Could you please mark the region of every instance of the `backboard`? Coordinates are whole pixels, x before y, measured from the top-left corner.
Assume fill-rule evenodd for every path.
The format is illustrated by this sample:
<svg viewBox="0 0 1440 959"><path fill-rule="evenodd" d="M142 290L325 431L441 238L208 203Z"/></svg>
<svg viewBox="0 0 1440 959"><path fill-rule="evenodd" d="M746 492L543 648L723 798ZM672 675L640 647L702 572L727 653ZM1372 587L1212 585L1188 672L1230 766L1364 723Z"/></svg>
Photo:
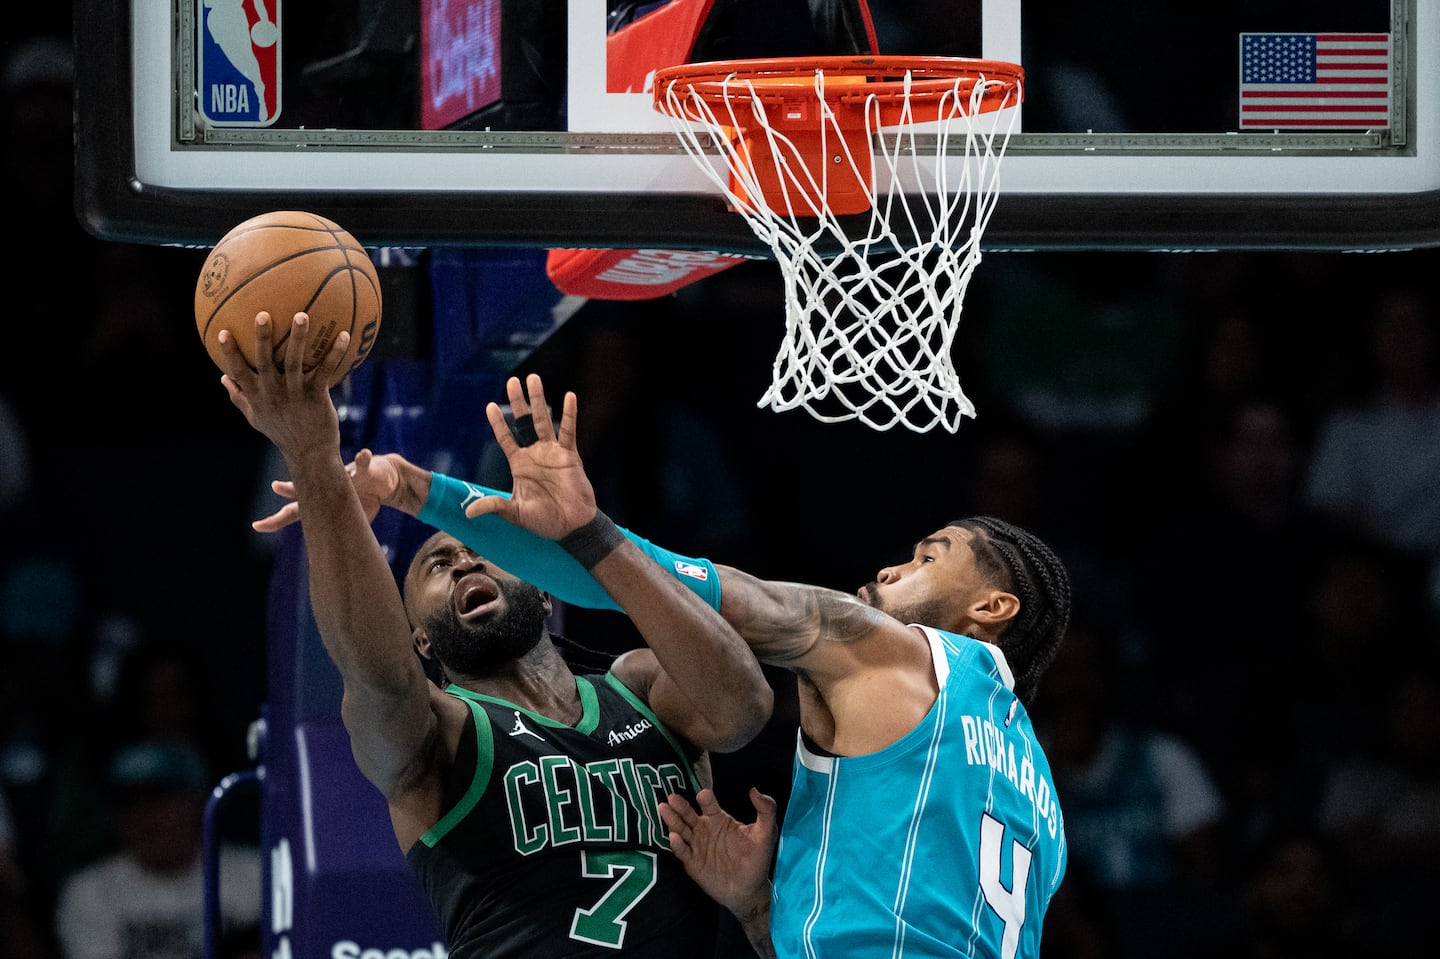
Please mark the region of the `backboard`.
<svg viewBox="0 0 1440 959"><path fill-rule="evenodd" d="M1435 4L1418 0L1325 0L1303 4L1261 0L1197 7L1130 0L1105 8L990 0L944 5L911 0L677 0L650 4L577 0L77 0L77 213L92 234L131 241L208 247L235 222L266 209L299 206L333 216L369 245L641 246L764 254L752 232L729 212L653 106L644 78L665 60L804 54L869 39L883 53L981 57L1022 64L1027 86L1001 172L1001 197L984 239L988 249L1400 249L1440 244L1440 14ZM635 41L645 20L663 14L674 22ZM234 53L218 38L243 17ZM679 36L695 41L676 53Z"/></svg>

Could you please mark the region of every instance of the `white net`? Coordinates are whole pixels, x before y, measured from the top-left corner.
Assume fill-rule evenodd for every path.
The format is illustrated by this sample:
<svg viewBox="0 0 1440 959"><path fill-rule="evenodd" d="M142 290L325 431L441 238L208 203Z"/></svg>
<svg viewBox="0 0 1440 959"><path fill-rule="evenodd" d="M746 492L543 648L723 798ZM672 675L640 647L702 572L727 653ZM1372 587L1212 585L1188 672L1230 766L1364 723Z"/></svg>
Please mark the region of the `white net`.
<svg viewBox="0 0 1440 959"><path fill-rule="evenodd" d="M898 425L923 433L938 425L953 433L976 410L962 389L952 355L968 283L981 257L980 240L997 198L999 168L1014 122L1021 93L1015 81L956 78L952 90L927 100L921 117L912 110L910 73L905 73L901 120L881 128L881 109L873 94L864 98L864 141L848 140L826 94L824 69L815 69L814 102L822 163L806 163L806 151L773 123L771 113L792 108L778 103L774 87L731 76L724 81L726 96L708 98L682 82L657 87L656 106L666 113L686 150L771 251L783 271L786 305L786 334L774 361L772 383L757 405L783 411L802 407L824 423L857 419L882 432ZM838 216L824 199L835 181L857 179L869 204L866 214ZM998 113L981 102L1003 84L1008 92ZM762 138L767 150L731 133L739 129ZM723 174L712 161L717 148L727 168ZM871 151L852 149L851 143L874 145Z"/></svg>

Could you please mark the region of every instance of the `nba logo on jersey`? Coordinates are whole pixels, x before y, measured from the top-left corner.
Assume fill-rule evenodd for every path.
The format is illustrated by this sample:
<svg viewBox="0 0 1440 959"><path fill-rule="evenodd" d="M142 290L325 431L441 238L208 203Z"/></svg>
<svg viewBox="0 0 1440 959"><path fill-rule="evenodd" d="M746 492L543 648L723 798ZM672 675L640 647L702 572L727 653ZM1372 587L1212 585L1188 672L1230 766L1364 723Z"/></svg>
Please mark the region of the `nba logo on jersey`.
<svg viewBox="0 0 1440 959"><path fill-rule="evenodd" d="M197 11L199 110L205 120L216 126L268 126L274 122L280 111L280 0L194 0Z"/></svg>

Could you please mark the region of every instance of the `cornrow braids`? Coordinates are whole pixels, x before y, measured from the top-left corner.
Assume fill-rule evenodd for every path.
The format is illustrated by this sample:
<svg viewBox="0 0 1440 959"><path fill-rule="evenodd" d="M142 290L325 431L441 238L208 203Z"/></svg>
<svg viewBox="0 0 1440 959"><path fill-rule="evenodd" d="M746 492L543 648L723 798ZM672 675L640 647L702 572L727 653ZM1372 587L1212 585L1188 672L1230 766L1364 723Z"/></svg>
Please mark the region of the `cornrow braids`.
<svg viewBox="0 0 1440 959"><path fill-rule="evenodd" d="M1006 521L991 516L979 516L952 521L949 525L981 534L976 545L977 557L1001 576L1003 586L1016 594L1020 602L1019 612L1000 635L998 643L1014 673L1016 695L1027 707L1033 702L1040 680L1057 653L1068 626L1071 606L1071 585L1066 567L1053 550L1033 533Z"/></svg>

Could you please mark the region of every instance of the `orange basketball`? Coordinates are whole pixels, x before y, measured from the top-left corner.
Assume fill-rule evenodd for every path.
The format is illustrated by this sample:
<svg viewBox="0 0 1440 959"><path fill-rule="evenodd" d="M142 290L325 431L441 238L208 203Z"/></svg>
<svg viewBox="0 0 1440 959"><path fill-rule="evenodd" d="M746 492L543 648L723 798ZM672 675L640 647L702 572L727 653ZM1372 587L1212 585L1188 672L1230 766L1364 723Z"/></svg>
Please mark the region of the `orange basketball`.
<svg viewBox="0 0 1440 959"><path fill-rule="evenodd" d="M229 231L212 249L197 280L193 303L197 328L208 354L220 366L222 357L218 333L228 328L248 362L255 363L254 318L261 310L270 313L274 335L274 363L283 368L292 316L304 311L312 322L304 368L308 370L325 357L339 331L348 330L351 338L345 359L329 385L336 385L366 358L375 342L381 325L382 299L377 272L366 250L343 228L321 215L300 211L271 211L246 220Z"/></svg>

